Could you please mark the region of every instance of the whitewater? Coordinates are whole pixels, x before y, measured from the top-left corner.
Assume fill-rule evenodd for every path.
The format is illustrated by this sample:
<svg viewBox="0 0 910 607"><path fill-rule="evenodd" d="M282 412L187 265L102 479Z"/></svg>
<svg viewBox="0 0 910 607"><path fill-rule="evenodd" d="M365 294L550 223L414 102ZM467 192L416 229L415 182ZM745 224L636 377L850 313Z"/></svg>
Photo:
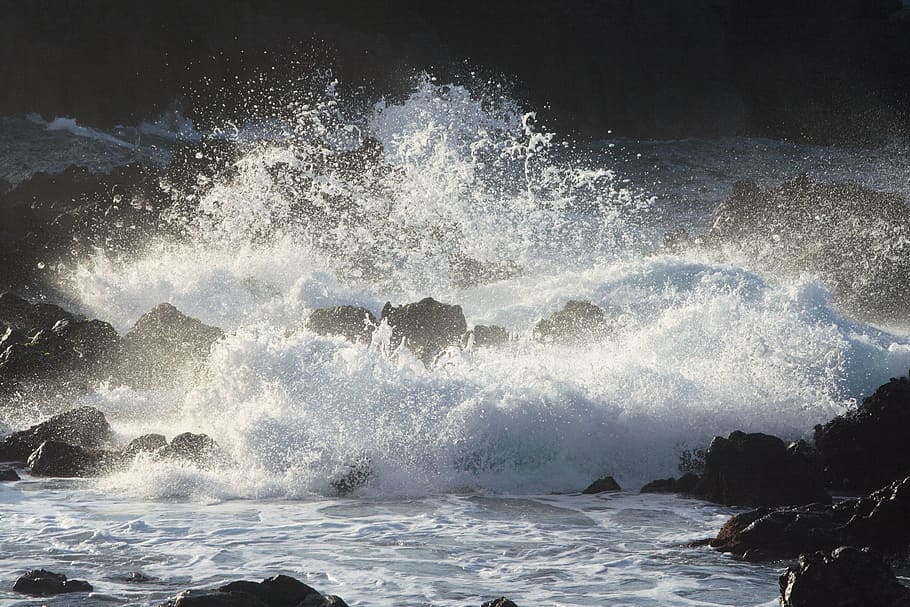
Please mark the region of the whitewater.
<svg viewBox="0 0 910 607"><path fill-rule="evenodd" d="M751 565L686 543L714 535L734 509L669 496L637 495L647 481L681 474L681 465L715 436L741 430L801 439L910 366L910 333L903 327L850 317L818 276L770 271L733 250L664 248L663 233L682 227L696 234L708 231L714 208L743 177L774 185L803 171L822 181L852 180L880 189L910 195L908 145L900 140L868 152L737 138L707 141L574 143L549 132L507 95L426 79L408 97L355 110L328 85L325 94L201 135L181 119L103 134L68 120L3 120L5 136L17 128L48 149L0 164L11 182L52 164L61 144L100 170L128 161L163 162L172 146L210 136L229 143L237 153L215 177L199 175L189 191L162 180L174 201L165 218L175 234L54 264L52 277L69 309L110 322L122 335L147 311L162 301L225 332L203 365L173 384L144 390L102 382L66 406L92 405L104 412L122 442L146 433L208 433L231 455L232 466L214 470L140 457L127 469L96 480L30 479L1 487L0 580L39 566L93 582L96 591L79 605L153 605L185 588L286 573L354 605L469 605L505 594L520 605L776 605L778 564ZM500 325L512 335L501 348L450 348L428 366L405 347L393 348L382 326L364 343L307 331L304 321L315 308L358 304L378 315L386 301L399 305L426 297L462 306L468 325ZM588 301L608 311L616 328L602 340L547 345L534 339L534 325L572 300ZM331 483L354 461L368 459L372 477L351 496L337 497ZM54 413L59 404L36 403L3 416L4 430L24 428ZM610 474L626 492L580 496L586 484ZM26 602L3 586L0 604L71 604L68 597ZM143 584L129 580L133 571L152 578Z"/></svg>

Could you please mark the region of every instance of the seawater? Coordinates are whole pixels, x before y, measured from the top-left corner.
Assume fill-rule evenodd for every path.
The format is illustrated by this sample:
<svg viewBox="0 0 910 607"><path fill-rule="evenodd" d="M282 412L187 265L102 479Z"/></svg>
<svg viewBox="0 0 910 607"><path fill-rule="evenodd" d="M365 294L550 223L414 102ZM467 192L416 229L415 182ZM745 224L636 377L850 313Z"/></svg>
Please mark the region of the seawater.
<svg viewBox="0 0 910 607"><path fill-rule="evenodd" d="M897 141L874 155L736 138L711 142L611 142L581 147L547 132L511 99L425 79L408 98L352 113L330 85L325 94L217 134L234 142L240 153L230 172L178 193L168 217L183 236L145 242L131 251L104 250L62 266L58 285L83 314L107 320L123 333L149 308L164 301L227 332L199 371L176 385L145 391L101 383L72 405L91 404L104 411L122 441L147 433L205 432L229 452L236 465L217 472L139 458L131 468L95 481L38 480L1 487L0 577L10 581L27 568L41 566L95 583L94 603L149 605L186 587L287 573L358 605L472 605L505 593L520 605L774 605L778 565L744 564L685 543L713 535L734 510L673 497L639 496L633 492L649 480L679 474L680 456L738 428L797 440L910 366L908 332L859 322L838 311L824 283L812 275L777 275L734 255L695 251L670 254L659 246L664 231L678 227L707 231L713 207L736 179L753 176L772 183L805 169L823 180L858 174L864 182L906 193L907 146ZM366 344L318 336L304 329L304 318L317 307L355 303L378 313L385 302L404 303L428 296L462 306L469 324L501 324L515 336L501 349L449 349L429 369L405 348L392 350L382 329ZM532 339L533 325L571 300L591 300L616 318L615 334L597 343L546 346ZM331 482L351 462L366 457L374 470L370 482L350 498L334 498ZM467 284L456 263L465 259L519 270L490 284ZM121 159L125 146L66 121L52 121L53 137L89 138ZM630 492L584 497L576 492L608 473ZM34 410L3 421L14 429L52 413L36 402ZM131 570L155 578L138 586L122 581ZM367 142L375 152L350 160ZM20 599L0 589L3 605Z"/></svg>

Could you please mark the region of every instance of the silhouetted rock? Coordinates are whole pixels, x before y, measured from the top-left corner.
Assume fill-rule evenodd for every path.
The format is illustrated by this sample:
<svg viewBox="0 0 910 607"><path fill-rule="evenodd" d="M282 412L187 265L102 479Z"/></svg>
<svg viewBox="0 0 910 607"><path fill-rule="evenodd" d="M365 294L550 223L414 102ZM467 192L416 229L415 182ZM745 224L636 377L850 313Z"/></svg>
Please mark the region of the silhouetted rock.
<svg viewBox="0 0 910 607"><path fill-rule="evenodd" d="M734 516L723 527L711 544L720 551L733 553L749 560L765 560L794 557L800 554L821 550L829 551L840 546L868 547L892 555L907 555L910 544L910 476L861 498L851 499L831 505L813 504L797 507L763 508Z"/></svg>
<svg viewBox="0 0 910 607"><path fill-rule="evenodd" d="M11 292L5 292L0 295L0 323L24 333L53 327L58 321L75 319L74 315L56 305L40 302L32 303Z"/></svg>
<svg viewBox="0 0 910 607"><path fill-rule="evenodd" d="M174 437L171 442L157 451L158 455L164 458L186 461L205 468L222 466L228 463L230 459L217 443L211 438L204 434L197 434L186 432Z"/></svg>
<svg viewBox="0 0 910 607"><path fill-rule="evenodd" d="M306 328L320 335L342 335L351 341L356 342L360 341L369 342L378 322L374 315L365 308L353 306L339 306L328 308L315 309L306 320Z"/></svg>
<svg viewBox="0 0 910 607"><path fill-rule="evenodd" d="M899 582L890 566L866 549L861 550L851 547L841 547L831 552L819 552L800 556L797 563L789 567L780 577L780 607L910 607L910 590Z"/></svg>
<svg viewBox="0 0 910 607"><path fill-rule="evenodd" d="M105 460L109 458L106 453L101 451L90 451L77 446L58 441L45 441L30 455L27 462L29 471L33 476L60 477L64 478L94 476L102 472L105 467Z"/></svg>
<svg viewBox="0 0 910 607"><path fill-rule="evenodd" d="M597 480L592 483L581 492L584 494L595 494L607 492L621 491L621 488L612 476L608 476Z"/></svg>
<svg viewBox="0 0 910 607"><path fill-rule="evenodd" d="M11 468L0 468L0 482L12 482L16 481L21 480L19 476L16 471Z"/></svg>
<svg viewBox="0 0 910 607"><path fill-rule="evenodd" d="M640 491L642 493L670 493L689 494L693 492L699 480L699 476L691 473L686 473L680 479L671 478L654 480L643 486Z"/></svg>
<svg viewBox="0 0 910 607"><path fill-rule="evenodd" d="M574 300L567 302L563 309L538 322L533 330L535 338L545 343L572 343L601 340L610 335L615 327L613 321L605 311L597 306L588 302Z"/></svg>
<svg viewBox="0 0 910 607"><path fill-rule="evenodd" d="M172 384L188 369L200 364L208 357L212 344L224 335L221 329L207 325L196 319L186 316L170 304L163 302L141 317L124 337L119 366L113 380L137 387L156 387Z"/></svg>
<svg viewBox="0 0 910 607"><path fill-rule="evenodd" d="M66 593L79 592L90 592L94 589L88 582L81 580L68 580L65 575L40 569L30 571L17 579L13 587L14 592L36 596L48 596Z"/></svg>
<svg viewBox="0 0 910 607"><path fill-rule="evenodd" d="M140 453L154 453L166 447L167 443L166 439L163 435L157 434L145 434L130 441L122 450L122 455L124 459L128 460L132 459Z"/></svg>
<svg viewBox="0 0 910 607"><path fill-rule="evenodd" d="M425 364L430 364L440 352L449 346L461 346L463 338L467 330L466 320L460 306L438 302L431 298L426 298L418 302L396 307L387 302L382 310L381 319L387 321L392 330L392 344L394 348L403 341Z"/></svg>
<svg viewBox="0 0 910 607"><path fill-rule="evenodd" d="M693 492L696 497L721 504L743 506L772 506L830 502L830 496L826 493L821 476L807 455L805 446L792 445L788 448L781 439L766 434L734 432L727 438L715 437L706 452L705 469Z"/></svg>
<svg viewBox="0 0 910 607"><path fill-rule="evenodd" d="M504 345L508 343L510 339L510 335L507 329L494 325L475 325L472 330L475 347L494 347Z"/></svg>
<svg viewBox="0 0 910 607"><path fill-rule="evenodd" d="M910 382L905 378L893 380L881 386L856 409L815 428L815 443L824 464L826 479L830 486L848 490L868 490L903 477L910 475Z"/></svg>
<svg viewBox="0 0 910 607"><path fill-rule="evenodd" d="M97 449L109 441L112 434L111 429L103 414L93 407L80 407L52 417L46 421L27 429L9 435L0 442L0 461L23 461L45 441L58 441L82 447L86 449Z"/></svg>
<svg viewBox="0 0 910 607"><path fill-rule="evenodd" d="M513 602L505 597L501 597L491 601L484 602L480 607L519 607Z"/></svg>
<svg viewBox="0 0 910 607"><path fill-rule="evenodd" d="M323 595L311 587L289 576L278 575L261 582L236 581L212 590L189 590L168 601L161 603L158 607L347 607L346 603L339 597L332 595Z"/></svg>

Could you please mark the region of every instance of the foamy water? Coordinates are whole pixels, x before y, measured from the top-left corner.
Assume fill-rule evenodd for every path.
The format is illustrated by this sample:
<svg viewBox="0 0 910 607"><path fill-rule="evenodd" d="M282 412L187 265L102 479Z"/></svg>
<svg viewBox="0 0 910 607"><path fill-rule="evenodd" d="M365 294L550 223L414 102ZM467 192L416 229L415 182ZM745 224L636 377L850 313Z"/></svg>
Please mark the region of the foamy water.
<svg viewBox="0 0 910 607"><path fill-rule="evenodd" d="M759 274L743 260L700 252L668 254L657 246L664 231L682 224L706 227L714 194L693 201L683 179L655 198L648 186L628 179L615 148L580 149L548 134L509 99L479 97L464 88L425 81L401 104L378 104L366 115L351 115L332 93L231 135L243 151L232 173L182 194L169 219L184 228L183 239L148 243L139 254L100 250L60 281L84 314L108 320L123 333L149 308L164 301L225 331L196 380L150 392L103 384L78 401L103 409L122 441L146 433L206 432L228 451L235 464L215 471L139 458L131 468L96 481L61 484L34 480L0 489L6 509L0 574L5 580L28 566L53 565L100 582L98 600L147 605L185 586L285 571L357 605L472 604L507 593L520 605L771 605L777 593L774 568L742 564L679 544L715 533L731 510L669 497L546 495L552 492L576 492L607 473L631 490L655 478L677 475L680 454L739 428L797 440L910 366L910 337L853 320L838 311L818 277ZM386 300L398 305L428 296L462 306L469 324L500 324L516 337L503 348L450 350L430 369L405 349L391 352L379 331L370 344L314 335L303 326L313 308L346 304L363 305L378 314ZM531 338L534 324L571 300L588 300L614 315L618 329L606 339L585 345L542 345ZM367 457L374 475L351 499L332 498L331 482L350 462ZM514 269L489 284L465 284L457 259ZM136 568L160 580L135 590L109 576ZM735 164L713 181L726 184L742 168ZM371 137L383 144L351 160ZM876 179L902 174L892 166ZM764 144L764 157L782 153Z"/></svg>

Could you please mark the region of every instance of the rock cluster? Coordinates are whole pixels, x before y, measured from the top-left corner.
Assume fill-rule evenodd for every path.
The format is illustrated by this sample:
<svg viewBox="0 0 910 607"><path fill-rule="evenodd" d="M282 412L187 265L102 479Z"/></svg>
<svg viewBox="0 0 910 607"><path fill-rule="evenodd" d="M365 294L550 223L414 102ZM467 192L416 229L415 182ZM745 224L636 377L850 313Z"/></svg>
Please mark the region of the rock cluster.
<svg viewBox="0 0 910 607"><path fill-rule="evenodd" d="M13 587L13 592L35 596L50 596L59 594L79 592L90 592L94 589L88 582L81 580L68 580L65 575L40 569L29 571L17 579Z"/></svg>

